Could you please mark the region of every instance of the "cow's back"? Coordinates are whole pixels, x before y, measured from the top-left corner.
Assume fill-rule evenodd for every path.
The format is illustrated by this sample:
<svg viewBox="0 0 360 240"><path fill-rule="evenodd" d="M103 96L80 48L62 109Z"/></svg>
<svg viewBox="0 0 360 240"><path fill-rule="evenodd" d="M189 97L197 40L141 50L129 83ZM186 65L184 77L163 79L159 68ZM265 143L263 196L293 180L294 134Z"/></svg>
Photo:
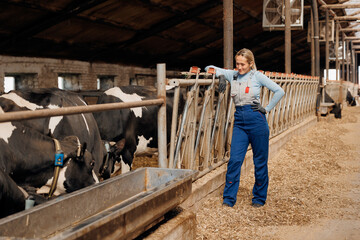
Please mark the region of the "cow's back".
<svg viewBox="0 0 360 240"><path fill-rule="evenodd" d="M96 122L90 112L86 114L81 114L58 116L47 118L43 118L31 120L25 120L21 121L24 125L32 128L44 134L49 134L50 132L55 139L62 139L67 136L73 135L77 136L82 143L86 142L88 147L88 151L91 152L96 163L94 169L96 173L98 173L105 153L97 126ZM10 92L10 94L15 94L27 101L31 110L48 108L51 109L74 106L85 106L86 104L79 95L75 93L54 88L44 88L42 89L16 90ZM18 106L20 100L14 99L14 104ZM20 109L25 111L26 107L25 106ZM19 110L15 106L14 110Z"/></svg>

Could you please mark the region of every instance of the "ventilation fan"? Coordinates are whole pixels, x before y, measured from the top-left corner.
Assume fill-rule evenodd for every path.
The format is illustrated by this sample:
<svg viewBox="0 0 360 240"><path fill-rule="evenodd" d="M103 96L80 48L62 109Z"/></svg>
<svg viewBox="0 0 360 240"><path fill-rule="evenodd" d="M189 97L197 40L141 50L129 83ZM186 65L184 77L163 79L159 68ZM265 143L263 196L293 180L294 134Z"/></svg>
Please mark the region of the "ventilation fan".
<svg viewBox="0 0 360 240"><path fill-rule="evenodd" d="M266 30L285 30L285 0L264 0L263 9L263 28ZM290 0L290 4L291 12L290 10L291 26L292 29L303 29L303 9L304 4L303 0Z"/></svg>

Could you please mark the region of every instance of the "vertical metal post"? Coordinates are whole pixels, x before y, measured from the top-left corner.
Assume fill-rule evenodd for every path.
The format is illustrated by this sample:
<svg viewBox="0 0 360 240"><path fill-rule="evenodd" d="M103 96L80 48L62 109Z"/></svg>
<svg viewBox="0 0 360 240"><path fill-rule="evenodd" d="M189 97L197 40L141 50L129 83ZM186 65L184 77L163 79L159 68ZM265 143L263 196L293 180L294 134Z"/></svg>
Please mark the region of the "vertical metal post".
<svg viewBox="0 0 360 240"><path fill-rule="evenodd" d="M339 80L339 61L338 57L339 51L338 52L339 46L339 28L340 26L338 21L336 21L336 26L335 24L336 29L335 34L335 58L336 74L336 80Z"/></svg>
<svg viewBox="0 0 360 240"><path fill-rule="evenodd" d="M224 24L223 22L224 30L224 68L233 69L233 0L224 0L223 2L223 6Z"/></svg>
<svg viewBox="0 0 360 240"><path fill-rule="evenodd" d="M352 81L354 85L356 82L355 78L356 79L355 73L356 75L355 67L356 69L355 62L355 50L353 48L354 45L352 41L351 44L351 56L352 72Z"/></svg>
<svg viewBox="0 0 360 240"><path fill-rule="evenodd" d="M349 42L350 41L346 40L346 81L350 81L350 68L349 63L350 65L349 52Z"/></svg>
<svg viewBox="0 0 360 240"><path fill-rule="evenodd" d="M313 11L311 11L311 26L310 24L311 28L311 32L310 30L311 36L311 75L314 76L315 74L315 49L314 32L314 22Z"/></svg>
<svg viewBox="0 0 360 240"><path fill-rule="evenodd" d="M179 102L180 90L180 86L176 86L175 89L174 96L173 111L172 115L171 136L170 142L169 159L169 168L174 168L174 162L175 144L176 130L178 118L178 110Z"/></svg>
<svg viewBox="0 0 360 240"><path fill-rule="evenodd" d="M314 24L314 38L313 36L315 43L315 76L319 76L320 78L320 53L319 34L319 22L318 13L317 0L312 0L312 8ZM322 80L323 79L319 78L319 84L322 85Z"/></svg>
<svg viewBox="0 0 360 240"><path fill-rule="evenodd" d="M164 63L160 63L162 64L157 64L157 92L158 98L162 98L164 99L164 103L160 106L158 113L158 153L159 153L158 158L158 164L160 168L167 168L168 164L167 163L167 135L166 129L167 131L166 116L166 67Z"/></svg>
<svg viewBox="0 0 360 240"><path fill-rule="evenodd" d="M324 85L326 84L326 83L329 79L329 13L328 9L326 9L326 13L325 28L325 54L326 72L326 81ZM325 86L324 87L325 89Z"/></svg>
<svg viewBox="0 0 360 240"><path fill-rule="evenodd" d="M344 82L345 78L345 64L346 54L346 50L345 52L346 48L345 35L346 34L342 33L342 73L341 77Z"/></svg>
<svg viewBox="0 0 360 240"><path fill-rule="evenodd" d="M285 0L285 73L291 74L291 11L290 0Z"/></svg>
<svg viewBox="0 0 360 240"><path fill-rule="evenodd" d="M339 85L339 97L338 102L341 103L342 103L343 96L342 91L342 79L340 77L340 65L338 55L339 57L339 35L340 25L339 21L336 21L336 42L335 46L336 64L336 79L337 81L340 80Z"/></svg>

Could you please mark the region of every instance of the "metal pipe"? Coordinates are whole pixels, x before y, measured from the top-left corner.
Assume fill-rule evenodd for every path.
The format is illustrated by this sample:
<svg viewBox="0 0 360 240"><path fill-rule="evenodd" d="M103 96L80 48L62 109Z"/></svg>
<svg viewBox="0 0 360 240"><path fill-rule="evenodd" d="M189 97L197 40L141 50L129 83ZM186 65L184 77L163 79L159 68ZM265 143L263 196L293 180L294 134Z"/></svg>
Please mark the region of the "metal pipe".
<svg viewBox="0 0 360 240"><path fill-rule="evenodd" d="M213 80L209 79L197 79L199 80L193 79L169 79L168 82L169 85L174 86L190 86L195 84L196 82L199 85L211 85ZM219 80L217 79L216 78L215 83L218 83Z"/></svg>
<svg viewBox="0 0 360 240"><path fill-rule="evenodd" d="M326 85L326 83L329 79L329 46L329 13L328 9L326 9L325 30L325 54L326 72L326 80L324 85ZM324 99L324 96L323 97Z"/></svg>
<svg viewBox="0 0 360 240"><path fill-rule="evenodd" d="M291 12L290 0L285 0L285 73L291 74Z"/></svg>
<svg viewBox="0 0 360 240"><path fill-rule="evenodd" d="M319 24L318 11L317 2L316 0L312 0L312 10L314 18L313 17L314 23L314 35L313 37L315 41L315 76L320 76L320 54L319 35ZM319 84L322 85L322 79L320 78Z"/></svg>
<svg viewBox="0 0 360 240"><path fill-rule="evenodd" d="M202 127L205 115L205 111L210 98L210 94L209 92L213 85L210 85L205 93L205 98L202 110L201 115L199 122L198 131L195 144L194 151L194 156L196 156L197 148L200 140L202 129ZM215 78L215 75L214 76Z"/></svg>
<svg viewBox="0 0 360 240"><path fill-rule="evenodd" d="M212 132L211 136L210 147L212 147L215 134L215 131L218 119L219 112L221 103L224 98L224 93L220 93L218 102L216 111L215 116Z"/></svg>
<svg viewBox="0 0 360 240"><path fill-rule="evenodd" d="M231 97L230 101L227 115L225 129L224 134L226 135L230 119L232 110L232 107L233 101Z"/></svg>
<svg viewBox="0 0 360 240"><path fill-rule="evenodd" d="M347 9L356 8L360 8L360 4L356 3L352 4L328 4L320 6L320 8L329 9Z"/></svg>
<svg viewBox="0 0 360 240"><path fill-rule="evenodd" d="M163 99L163 103L160 107L158 111L158 123L157 121L158 127L158 164L160 168L166 168L168 167L167 158L167 138L166 105L166 81L165 83L166 75L166 65L163 63L159 64L157 64L157 95L159 99Z"/></svg>
<svg viewBox="0 0 360 240"><path fill-rule="evenodd" d="M130 108L146 106L153 105L160 105L164 103L164 99L154 99L148 100L129 102L113 103L102 104L83 106L77 106L67 107L55 109L43 109L32 111L23 111L9 112L0 114L0 122L24 120L40 118L57 116L78 114L83 113L88 113L104 111L120 109L126 108Z"/></svg>
<svg viewBox="0 0 360 240"><path fill-rule="evenodd" d="M338 82L339 78L339 61L338 57L339 51L338 52L339 46L339 33L340 25L338 21L336 23L335 40L335 58L336 74L336 79Z"/></svg>
<svg viewBox="0 0 360 240"><path fill-rule="evenodd" d="M310 24L311 28L311 75L314 76L315 74L315 42L313 37L314 35L314 20L313 13L311 10L311 22L310 20L311 26Z"/></svg>
<svg viewBox="0 0 360 240"><path fill-rule="evenodd" d="M175 143L176 133L177 122L178 114L178 110L180 91L180 86L176 86L174 92L174 99L172 116L171 131L170 147L169 154L169 168L174 168L173 162L174 158Z"/></svg>
<svg viewBox="0 0 360 240"><path fill-rule="evenodd" d="M344 35L346 34L342 33L342 47L343 45L342 52L342 77L341 75L342 81L345 80L345 64L346 50L345 52L346 46L345 37Z"/></svg>
<svg viewBox="0 0 360 240"><path fill-rule="evenodd" d="M224 17L223 21L224 31L224 67L229 69L233 69L233 0L224 0L223 3L223 13Z"/></svg>
<svg viewBox="0 0 360 240"><path fill-rule="evenodd" d="M350 81L350 67L349 63L350 65L349 52L349 41L346 41L346 81Z"/></svg>

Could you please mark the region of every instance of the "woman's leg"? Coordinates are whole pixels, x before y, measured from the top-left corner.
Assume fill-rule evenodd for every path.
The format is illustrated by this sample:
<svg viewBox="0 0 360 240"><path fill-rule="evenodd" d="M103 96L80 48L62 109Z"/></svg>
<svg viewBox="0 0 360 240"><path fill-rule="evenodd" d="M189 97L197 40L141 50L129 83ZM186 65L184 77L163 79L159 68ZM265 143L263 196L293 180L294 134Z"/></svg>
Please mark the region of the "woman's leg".
<svg viewBox="0 0 360 240"><path fill-rule="evenodd" d="M247 133L236 125L234 125L233 132L231 148L230 155L230 159L227 168L226 179L224 191L223 196L223 202L231 206L235 205L238 190L239 186L241 166L242 166L249 143L249 141Z"/></svg>
<svg viewBox="0 0 360 240"><path fill-rule="evenodd" d="M253 196L252 203L258 203L264 205L266 201L267 196L267 192L269 180L268 175L268 162L269 140L269 135L267 130L267 134L261 134L251 135L250 138L253 154L253 158L255 169L255 183L253 189Z"/></svg>

